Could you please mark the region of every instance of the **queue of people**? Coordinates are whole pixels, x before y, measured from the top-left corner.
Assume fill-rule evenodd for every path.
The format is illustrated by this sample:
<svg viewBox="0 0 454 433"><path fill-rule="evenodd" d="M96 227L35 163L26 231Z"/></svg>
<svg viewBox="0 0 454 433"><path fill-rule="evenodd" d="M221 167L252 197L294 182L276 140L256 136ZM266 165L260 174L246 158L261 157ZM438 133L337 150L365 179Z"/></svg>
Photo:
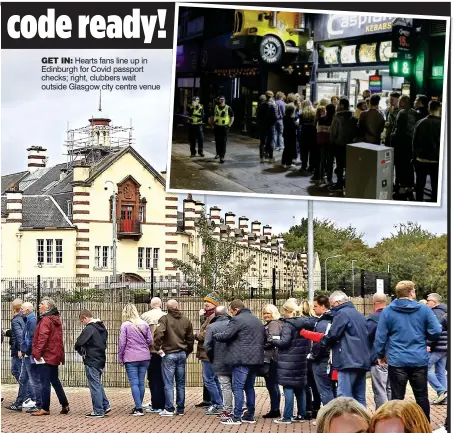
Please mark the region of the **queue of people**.
<svg viewBox="0 0 454 433"><path fill-rule="evenodd" d="M437 391L437 397L431 404L443 404L447 398L446 369L448 332L446 307L437 293L427 296L427 305L417 302L414 282L402 281L396 285L396 298L388 307L386 297L378 293L373 296L374 313L365 318L342 291L334 291L330 296L318 295L312 305L306 300L299 305L296 299L287 299L280 311L272 304L265 305L260 320L239 299L232 301L227 309L217 293L206 295L200 315L200 330L195 333L191 321L185 316L176 300L167 301L167 313L163 312L161 299L152 298L149 311L140 316L135 306L129 303L124 307L118 345L118 364L124 365L131 389L133 404L131 416L144 416L146 412L165 417L185 414L186 402L185 395L187 359L197 342L196 355L202 364L203 384L209 395L209 405L205 412L207 416L216 416L223 425L240 425L244 423L256 423L255 382L257 377L263 377L270 397L270 409L262 418L272 418L276 424L304 423L314 419L319 432L330 432L335 418L339 418L336 423L348 422L349 413L359 415L357 431L381 433L393 417L400 418L406 427L407 413L413 413L425 426L430 420L430 406L427 382ZM27 395L33 405L26 410L33 416L50 415L50 391L53 386L61 407L61 414L69 414L69 403L58 376L59 367L64 361L63 331L59 313L53 299L44 299L39 306L40 317L35 318L32 304L14 300L12 328L9 332L12 358L20 360L12 364L12 373L18 373L19 391L16 400L7 409L22 412ZM79 318L84 327L75 344L74 350L82 356L92 401L92 409L85 417L102 418L113 410L102 384L102 375L105 368L108 333L104 323L87 310L81 310ZM374 418L366 417L366 374L370 370L376 410ZM417 404L403 402L408 381L413 390ZM152 403L145 404L145 377L147 373ZM283 390L284 409L281 413L281 386ZM411 422L405 432L414 432Z"/></svg>

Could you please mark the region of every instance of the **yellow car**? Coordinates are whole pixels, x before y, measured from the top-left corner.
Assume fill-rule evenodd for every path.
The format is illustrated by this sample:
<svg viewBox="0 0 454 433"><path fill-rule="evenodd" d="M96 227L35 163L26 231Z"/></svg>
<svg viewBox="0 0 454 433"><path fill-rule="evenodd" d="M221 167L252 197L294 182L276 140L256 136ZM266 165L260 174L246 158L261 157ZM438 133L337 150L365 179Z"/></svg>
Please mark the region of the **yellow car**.
<svg viewBox="0 0 454 433"><path fill-rule="evenodd" d="M296 56L300 51L303 44L308 38L308 32L304 27L304 14L295 12L277 11L243 10L235 10L235 16L233 33L231 37L231 48L251 52L256 59L260 58L264 62L270 64L275 64L280 62L283 58L285 54L292 54Z"/></svg>

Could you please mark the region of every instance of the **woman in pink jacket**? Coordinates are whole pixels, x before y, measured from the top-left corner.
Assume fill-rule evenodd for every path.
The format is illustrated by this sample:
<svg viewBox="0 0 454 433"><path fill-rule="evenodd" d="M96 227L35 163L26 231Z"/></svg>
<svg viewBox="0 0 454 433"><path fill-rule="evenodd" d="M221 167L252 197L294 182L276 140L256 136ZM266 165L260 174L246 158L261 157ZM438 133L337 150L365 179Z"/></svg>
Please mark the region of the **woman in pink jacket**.
<svg viewBox="0 0 454 433"><path fill-rule="evenodd" d="M124 309L122 315L123 322L120 329L118 349L118 361L121 365L125 365L128 378L131 388L135 406L131 413L134 416L143 416L144 414L142 407L145 391L145 377L150 361L150 351L149 347L152 342L152 335L148 324L140 318L137 310L135 306L131 304L127 304Z"/></svg>

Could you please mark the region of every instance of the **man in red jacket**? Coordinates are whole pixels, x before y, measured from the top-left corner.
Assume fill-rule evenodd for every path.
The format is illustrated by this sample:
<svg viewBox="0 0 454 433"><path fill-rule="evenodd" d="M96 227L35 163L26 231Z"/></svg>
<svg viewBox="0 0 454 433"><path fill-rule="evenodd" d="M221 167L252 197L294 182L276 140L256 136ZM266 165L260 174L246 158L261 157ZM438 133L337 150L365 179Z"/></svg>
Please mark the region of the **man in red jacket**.
<svg viewBox="0 0 454 433"><path fill-rule="evenodd" d="M33 416L41 416L50 414L50 408L51 386L52 385L56 393L62 407L61 414L67 414L69 411L69 404L61 383L58 376L58 366L64 363L64 351L62 325L59 313L52 299L44 298L39 305L40 318L37 323L33 339L32 348L32 356L36 362L41 382L41 390L42 406L40 410L31 414Z"/></svg>

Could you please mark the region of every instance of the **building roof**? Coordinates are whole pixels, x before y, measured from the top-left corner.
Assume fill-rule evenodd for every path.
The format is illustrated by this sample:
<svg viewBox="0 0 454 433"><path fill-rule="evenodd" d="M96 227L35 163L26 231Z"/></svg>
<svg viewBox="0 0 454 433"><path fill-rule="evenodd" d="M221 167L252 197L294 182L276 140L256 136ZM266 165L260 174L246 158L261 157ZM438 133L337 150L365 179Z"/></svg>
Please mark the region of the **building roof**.
<svg viewBox="0 0 454 433"><path fill-rule="evenodd" d="M5 175L1 177L1 194L5 193L5 191L9 189L10 184L15 184L18 182L27 175L30 173L28 171L24 171L22 172L21 172Z"/></svg>
<svg viewBox="0 0 454 433"><path fill-rule="evenodd" d="M74 226L56 202L53 197L45 195L25 195L22 199L23 208L22 213L23 222L22 223L21 228L31 228L35 229L44 228L73 228ZM6 196L1 196L1 215L4 219L7 217L6 208Z"/></svg>

